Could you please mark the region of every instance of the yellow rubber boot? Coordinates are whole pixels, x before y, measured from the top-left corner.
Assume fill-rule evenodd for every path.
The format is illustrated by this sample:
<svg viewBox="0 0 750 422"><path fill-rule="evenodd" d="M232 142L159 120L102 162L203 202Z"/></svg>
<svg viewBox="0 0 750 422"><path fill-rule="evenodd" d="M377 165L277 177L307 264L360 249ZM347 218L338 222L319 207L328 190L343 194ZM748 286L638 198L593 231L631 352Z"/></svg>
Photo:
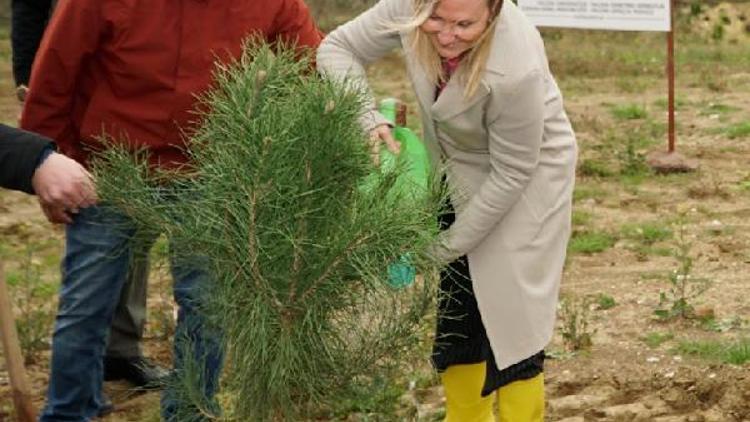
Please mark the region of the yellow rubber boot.
<svg viewBox="0 0 750 422"><path fill-rule="evenodd" d="M440 375L444 389L446 401L446 414L444 422L494 422L493 408L494 394L481 398L481 391L483 387L486 373L486 363L476 364L451 365Z"/></svg>
<svg viewBox="0 0 750 422"><path fill-rule="evenodd" d="M544 379L543 373L531 379L515 381L503 387L498 390L498 413L500 422L543 422L545 406Z"/></svg>

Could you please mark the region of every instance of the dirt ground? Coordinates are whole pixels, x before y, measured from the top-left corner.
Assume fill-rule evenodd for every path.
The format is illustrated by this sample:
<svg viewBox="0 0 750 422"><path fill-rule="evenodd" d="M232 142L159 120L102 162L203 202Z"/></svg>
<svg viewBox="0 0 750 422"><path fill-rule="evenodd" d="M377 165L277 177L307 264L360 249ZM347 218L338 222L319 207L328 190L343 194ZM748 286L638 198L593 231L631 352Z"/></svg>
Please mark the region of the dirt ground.
<svg viewBox="0 0 750 422"><path fill-rule="evenodd" d="M750 338L750 229L750 166L750 38L733 22L727 39L713 39L709 28L728 14L731 22L744 21L750 10L741 3L720 5L731 10L680 11L683 15L696 14L685 24L696 28L694 36L679 38L677 92L677 152L700 163L696 173L657 175L644 170L626 171L630 165L641 165L648 152L666 149L666 82L663 75L663 35L601 34L570 31L545 31L548 51L581 146L575 203L574 240L596 232L610 241L599 249L571 249L563 277L562 294L569 303L578 304L578 318L589 324L590 348L572 351L562 334L571 318L561 310L559 329L550 347L546 369L548 421L594 421L719 422L750 421L750 363L735 365L689 354L684 344L701 341L723 344ZM62 247L62 230L46 223L33 198L3 190L0 194L0 255L10 273L23 267L23 251L32 245L43 277L56 281L56 267ZM393 413L351 414L345 420L439 420L442 410L442 394L433 375L430 382L411 383ZM661 306L660 293L670 290L669 274L688 259L692 262L690 280L711 280L707 290L688 301L696 309L692 318L663 320L653 314ZM168 278L156 270L151 286L150 317L146 345L147 354L166 364L169 360L168 334L171 311ZM158 393L135 393L122 383L107 383L118 410L105 421L158 420ZM411 124L417 123L415 102L400 66L400 57L393 55L370 69L378 96L397 96L409 103ZM13 123L19 107L13 100L8 60L0 60L0 121ZM46 383L48 352L44 351L28 367L37 405L41 406ZM0 420L13 420L7 375L0 362ZM669 234L647 239L654 227L666 229ZM681 244L687 246L681 259L672 252Z"/></svg>

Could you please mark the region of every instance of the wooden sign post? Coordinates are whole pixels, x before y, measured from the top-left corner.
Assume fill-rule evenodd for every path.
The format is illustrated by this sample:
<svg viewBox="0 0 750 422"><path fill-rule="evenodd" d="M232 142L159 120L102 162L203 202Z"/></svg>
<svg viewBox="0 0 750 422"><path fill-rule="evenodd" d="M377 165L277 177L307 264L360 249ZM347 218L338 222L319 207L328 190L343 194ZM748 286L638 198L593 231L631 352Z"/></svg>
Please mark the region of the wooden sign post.
<svg viewBox="0 0 750 422"><path fill-rule="evenodd" d="M668 88L668 153L675 153L675 148L675 71L674 48L674 35L675 31L674 20L674 0L671 0L670 14L671 26L670 30L667 34L667 66Z"/></svg>
<svg viewBox="0 0 750 422"><path fill-rule="evenodd" d="M685 158L676 152L675 101L675 64L674 55L675 33L674 17L675 13L674 0L632 0L610 1L575 0L518 0L518 4L533 24L540 26L609 30L638 31L655 31L667 33L667 55L666 72L668 88L668 140L667 151L659 150L648 155L647 161L654 171L660 173L693 171L698 167L697 162Z"/></svg>
<svg viewBox="0 0 750 422"><path fill-rule="evenodd" d="M691 172L697 170L699 166L696 160L688 159L676 151L675 101L675 24L675 15L674 0L670 0L670 29L667 35L667 56L666 71L668 82L668 143L666 152L661 150L651 152L647 157L647 163L655 172L663 174L668 173Z"/></svg>

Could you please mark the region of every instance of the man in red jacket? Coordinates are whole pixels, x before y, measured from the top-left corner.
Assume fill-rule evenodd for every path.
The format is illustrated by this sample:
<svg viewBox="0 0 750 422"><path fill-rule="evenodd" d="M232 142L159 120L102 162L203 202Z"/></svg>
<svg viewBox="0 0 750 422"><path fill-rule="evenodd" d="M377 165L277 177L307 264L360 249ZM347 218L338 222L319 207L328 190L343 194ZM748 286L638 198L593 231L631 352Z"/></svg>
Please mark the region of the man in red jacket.
<svg viewBox="0 0 750 422"><path fill-rule="evenodd" d="M140 345L143 337L146 320L147 284L149 269L149 260L145 259L131 266L128 279L124 283L110 328L104 360L104 380L125 379L136 387L143 389L160 388L169 375L168 371L145 357ZM17 88L16 93L19 100L22 104L27 93L32 65L44 32L57 0L13 0L12 5L12 30L11 34L13 73ZM50 221L72 223L69 215L55 206L47 206L48 197L42 194L38 196L43 210L48 213L53 212L49 217Z"/></svg>
<svg viewBox="0 0 750 422"><path fill-rule="evenodd" d="M259 36L270 42L294 42L301 48L315 48L322 38L302 0L227 1L209 0L78 0L59 3L36 57L22 118L22 127L55 139L63 153L87 166L91 149L107 148L101 142L102 134L125 143L135 149L148 148L153 165L165 168L178 168L186 163L183 136L194 128L196 96L208 88L216 61L228 62L240 56L242 41L249 36ZM80 209L66 229L66 242L59 310L53 339L51 371L47 402L40 421L86 421L95 416L102 404L102 360L109 323L134 252L130 242L136 231L132 220L105 207L96 206ZM198 291L209 277L198 259L172 261L175 300L180 307L177 330L175 349L175 369L179 371L188 359L197 360L205 369L199 378L207 401L216 391L222 356L216 333L212 333L197 310L200 299ZM162 412L166 420L175 420L180 401L169 387L162 399ZM195 355L187 358L181 351L187 343Z"/></svg>

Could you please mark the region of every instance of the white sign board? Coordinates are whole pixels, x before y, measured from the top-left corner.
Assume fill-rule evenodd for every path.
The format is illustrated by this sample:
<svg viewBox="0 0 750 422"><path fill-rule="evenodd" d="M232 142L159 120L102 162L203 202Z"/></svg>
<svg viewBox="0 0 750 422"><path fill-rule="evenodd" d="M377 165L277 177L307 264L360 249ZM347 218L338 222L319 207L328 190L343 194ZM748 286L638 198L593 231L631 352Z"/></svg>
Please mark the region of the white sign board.
<svg viewBox="0 0 750 422"><path fill-rule="evenodd" d="M670 0L518 0L518 5L533 24L539 26L596 29L642 31L670 31Z"/></svg>

